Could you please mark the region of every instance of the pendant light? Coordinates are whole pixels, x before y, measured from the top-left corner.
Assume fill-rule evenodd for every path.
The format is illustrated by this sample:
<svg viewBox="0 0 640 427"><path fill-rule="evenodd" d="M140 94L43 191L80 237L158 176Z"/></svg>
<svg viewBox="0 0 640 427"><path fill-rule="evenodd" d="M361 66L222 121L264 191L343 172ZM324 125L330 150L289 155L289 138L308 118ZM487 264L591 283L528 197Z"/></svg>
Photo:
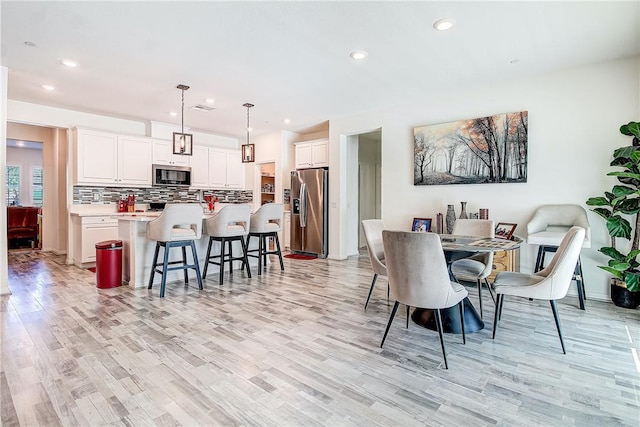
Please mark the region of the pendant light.
<svg viewBox="0 0 640 427"><path fill-rule="evenodd" d="M173 132L173 154L184 155L192 155L193 153L192 149L193 145L193 135L184 133L184 91L189 89L190 87L186 85L180 84L176 87L181 90L182 94L181 115L181 133Z"/></svg>
<svg viewBox="0 0 640 427"><path fill-rule="evenodd" d="M247 133L246 140L246 144L242 144L241 148L242 162L245 163L255 162L255 145L250 143L250 139L249 136L250 130L249 109L255 105L250 103L246 103L242 105L247 108L247 127L246 129Z"/></svg>

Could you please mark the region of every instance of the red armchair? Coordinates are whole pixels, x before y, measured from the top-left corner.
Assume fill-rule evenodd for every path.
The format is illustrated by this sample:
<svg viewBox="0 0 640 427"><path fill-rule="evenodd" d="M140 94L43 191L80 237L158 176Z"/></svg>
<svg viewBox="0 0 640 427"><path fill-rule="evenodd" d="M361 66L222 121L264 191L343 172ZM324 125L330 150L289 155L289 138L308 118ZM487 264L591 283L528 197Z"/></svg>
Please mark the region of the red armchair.
<svg viewBox="0 0 640 427"><path fill-rule="evenodd" d="M18 239L27 239L33 241L33 247L37 247L39 230L38 229L38 215L40 208L38 207L29 207L9 206L7 209L7 232L8 246L10 247L11 240Z"/></svg>

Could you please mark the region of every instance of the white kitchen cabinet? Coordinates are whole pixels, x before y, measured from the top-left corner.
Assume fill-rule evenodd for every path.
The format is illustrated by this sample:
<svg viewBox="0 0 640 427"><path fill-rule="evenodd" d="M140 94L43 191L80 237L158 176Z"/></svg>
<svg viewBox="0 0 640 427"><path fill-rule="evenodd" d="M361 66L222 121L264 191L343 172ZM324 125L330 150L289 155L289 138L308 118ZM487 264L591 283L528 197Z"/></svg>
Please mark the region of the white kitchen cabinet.
<svg viewBox="0 0 640 427"><path fill-rule="evenodd" d="M204 146L197 146L193 145L193 155L191 159L191 187L198 188L209 188L209 148Z"/></svg>
<svg viewBox="0 0 640 427"><path fill-rule="evenodd" d="M316 140L301 142L295 144L295 165L296 169L300 169L322 167L326 167L329 165L328 148L328 140L324 139Z"/></svg>
<svg viewBox="0 0 640 427"><path fill-rule="evenodd" d="M244 189L244 165L241 161L240 150L230 150L214 148L209 148L209 184L211 188L234 189Z"/></svg>
<svg viewBox="0 0 640 427"><path fill-rule="evenodd" d="M151 140L147 138L123 136L104 132L81 129L75 129L73 132L75 152L75 175L74 184L80 185L130 186L150 187L152 183L151 169L152 149Z"/></svg>
<svg viewBox="0 0 640 427"><path fill-rule="evenodd" d="M109 240L116 240L118 237L118 220L110 217L112 216L86 216L88 217L73 216L74 232L74 264L80 267L88 263L95 263L96 257L95 244L102 241Z"/></svg>
<svg viewBox="0 0 640 427"><path fill-rule="evenodd" d="M285 212L284 215L283 233L284 237L284 248L289 250L290 246L290 241L291 233L290 229L291 225L291 213L289 212Z"/></svg>
<svg viewBox="0 0 640 427"><path fill-rule="evenodd" d="M157 164L179 166L190 166L192 156L188 155L173 154L173 145L172 141L158 140L153 140L153 164ZM195 149L194 154L195 156Z"/></svg>

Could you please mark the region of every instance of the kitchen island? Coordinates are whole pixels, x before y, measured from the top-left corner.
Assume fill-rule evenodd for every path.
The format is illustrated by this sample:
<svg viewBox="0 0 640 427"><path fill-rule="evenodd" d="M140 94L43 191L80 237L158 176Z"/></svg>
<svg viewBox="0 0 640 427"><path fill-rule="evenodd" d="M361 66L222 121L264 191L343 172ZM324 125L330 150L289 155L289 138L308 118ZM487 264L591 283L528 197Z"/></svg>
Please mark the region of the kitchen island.
<svg viewBox="0 0 640 427"><path fill-rule="evenodd" d="M123 281L135 288L147 287L151 271L156 241L147 239L146 232L146 224L157 217L160 213L136 213L113 216L118 220L118 239L123 241ZM200 269L204 271L206 253L209 240L209 236L204 233L205 229L203 223L203 233L201 239L195 241ZM183 281L184 277L182 269L167 272L167 282ZM219 266L210 263L206 276L217 281ZM173 249L170 253L170 261L182 261L181 251ZM212 245L212 254L220 254L220 243L214 241ZM239 241L234 241L233 246L234 253L239 254L242 250ZM233 261L233 270L239 270L243 264L239 261ZM250 267L257 268L257 258L249 258ZM159 285L161 281L161 274L155 274L154 285ZM252 239L250 249L257 249L258 239ZM190 277L196 284L195 273L190 271ZM203 221L213 215L203 215ZM191 258L191 252L187 250L187 258ZM161 249L160 256L164 255ZM239 272L235 274L244 274Z"/></svg>

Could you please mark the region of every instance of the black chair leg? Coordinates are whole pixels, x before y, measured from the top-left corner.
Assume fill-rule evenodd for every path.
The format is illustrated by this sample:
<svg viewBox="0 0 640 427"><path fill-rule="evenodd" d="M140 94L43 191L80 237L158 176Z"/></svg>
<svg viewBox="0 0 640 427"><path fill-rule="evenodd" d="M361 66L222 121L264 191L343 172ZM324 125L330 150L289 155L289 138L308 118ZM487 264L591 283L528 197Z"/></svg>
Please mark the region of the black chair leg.
<svg viewBox="0 0 640 427"><path fill-rule="evenodd" d="M459 308L461 323L461 328L462 334L463 344L466 344L465 328L464 323L464 300L461 300L459 304Z"/></svg>
<svg viewBox="0 0 640 427"><path fill-rule="evenodd" d="M442 323L441 314L439 309L435 310L434 309L436 316L436 325L438 330L441 347L444 361L445 365L445 369L448 369L448 365L447 361L445 348L443 336L443 328Z"/></svg>
<svg viewBox="0 0 640 427"><path fill-rule="evenodd" d="M152 269L148 285L148 289L152 289L153 282L155 274L157 263L157 261L160 245L157 241L156 245L153 258Z"/></svg>
<svg viewBox="0 0 640 427"><path fill-rule="evenodd" d="M262 254L264 249L263 246L264 238L260 235L258 235L258 275L261 275L262 271Z"/></svg>
<svg viewBox="0 0 640 427"><path fill-rule="evenodd" d="M504 300L504 296L503 294L499 304L499 320L501 320L503 306Z"/></svg>
<svg viewBox="0 0 640 427"><path fill-rule="evenodd" d="M229 258L229 270L231 276L233 273L233 251L232 247L233 243L233 240L228 240L230 241L227 241L228 250Z"/></svg>
<svg viewBox="0 0 640 427"><path fill-rule="evenodd" d="M562 334L561 327L556 305L555 300L550 300L550 303L554 317L558 333L558 334L562 348L563 354L566 354L566 352Z"/></svg>
<svg viewBox="0 0 640 427"><path fill-rule="evenodd" d="M244 237L241 238L241 242L243 253L243 262L242 266L241 271L246 267L248 278L252 278L251 273L249 266L248 258L247 254L248 248L248 237L247 235L246 242Z"/></svg>
<svg viewBox="0 0 640 427"><path fill-rule="evenodd" d="M479 306L481 320L483 317L483 312L482 293L482 282L479 278L477 281L478 294L479 300Z"/></svg>
<svg viewBox="0 0 640 427"><path fill-rule="evenodd" d="M504 295L500 294L496 294L496 306L494 316L493 328L492 335L492 339L495 339L496 332L498 327L498 323L500 319L500 312Z"/></svg>
<svg viewBox="0 0 640 427"><path fill-rule="evenodd" d="M542 270L544 262L544 255L545 247L541 244L538 249L538 250L535 267L534 268L534 273L539 271Z"/></svg>
<svg viewBox="0 0 640 427"><path fill-rule="evenodd" d="M574 273L574 277L576 281L576 284L579 301L579 305L581 310L585 310L585 305L584 300L587 298L584 294L584 284L583 280L581 262L579 257L575 269Z"/></svg>
<svg viewBox="0 0 640 427"><path fill-rule="evenodd" d="M410 307L408 304L406 307L406 327L408 330L409 324L410 311Z"/></svg>
<svg viewBox="0 0 640 427"><path fill-rule="evenodd" d="M389 330L394 318L399 305L399 301L396 301L393 308L384 334L383 337L380 347L382 348L385 340L387 336Z"/></svg>
<svg viewBox="0 0 640 427"><path fill-rule="evenodd" d="M368 303L372 294L372 293L378 274L374 274L373 278L368 295L364 308L366 312L366 310Z"/></svg>
<svg viewBox="0 0 640 427"><path fill-rule="evenodd" d="M487 278L484 279L484 280L488 290L494 304L494 305L496 304L496 300L494 292L492 287Z"/></svg>

